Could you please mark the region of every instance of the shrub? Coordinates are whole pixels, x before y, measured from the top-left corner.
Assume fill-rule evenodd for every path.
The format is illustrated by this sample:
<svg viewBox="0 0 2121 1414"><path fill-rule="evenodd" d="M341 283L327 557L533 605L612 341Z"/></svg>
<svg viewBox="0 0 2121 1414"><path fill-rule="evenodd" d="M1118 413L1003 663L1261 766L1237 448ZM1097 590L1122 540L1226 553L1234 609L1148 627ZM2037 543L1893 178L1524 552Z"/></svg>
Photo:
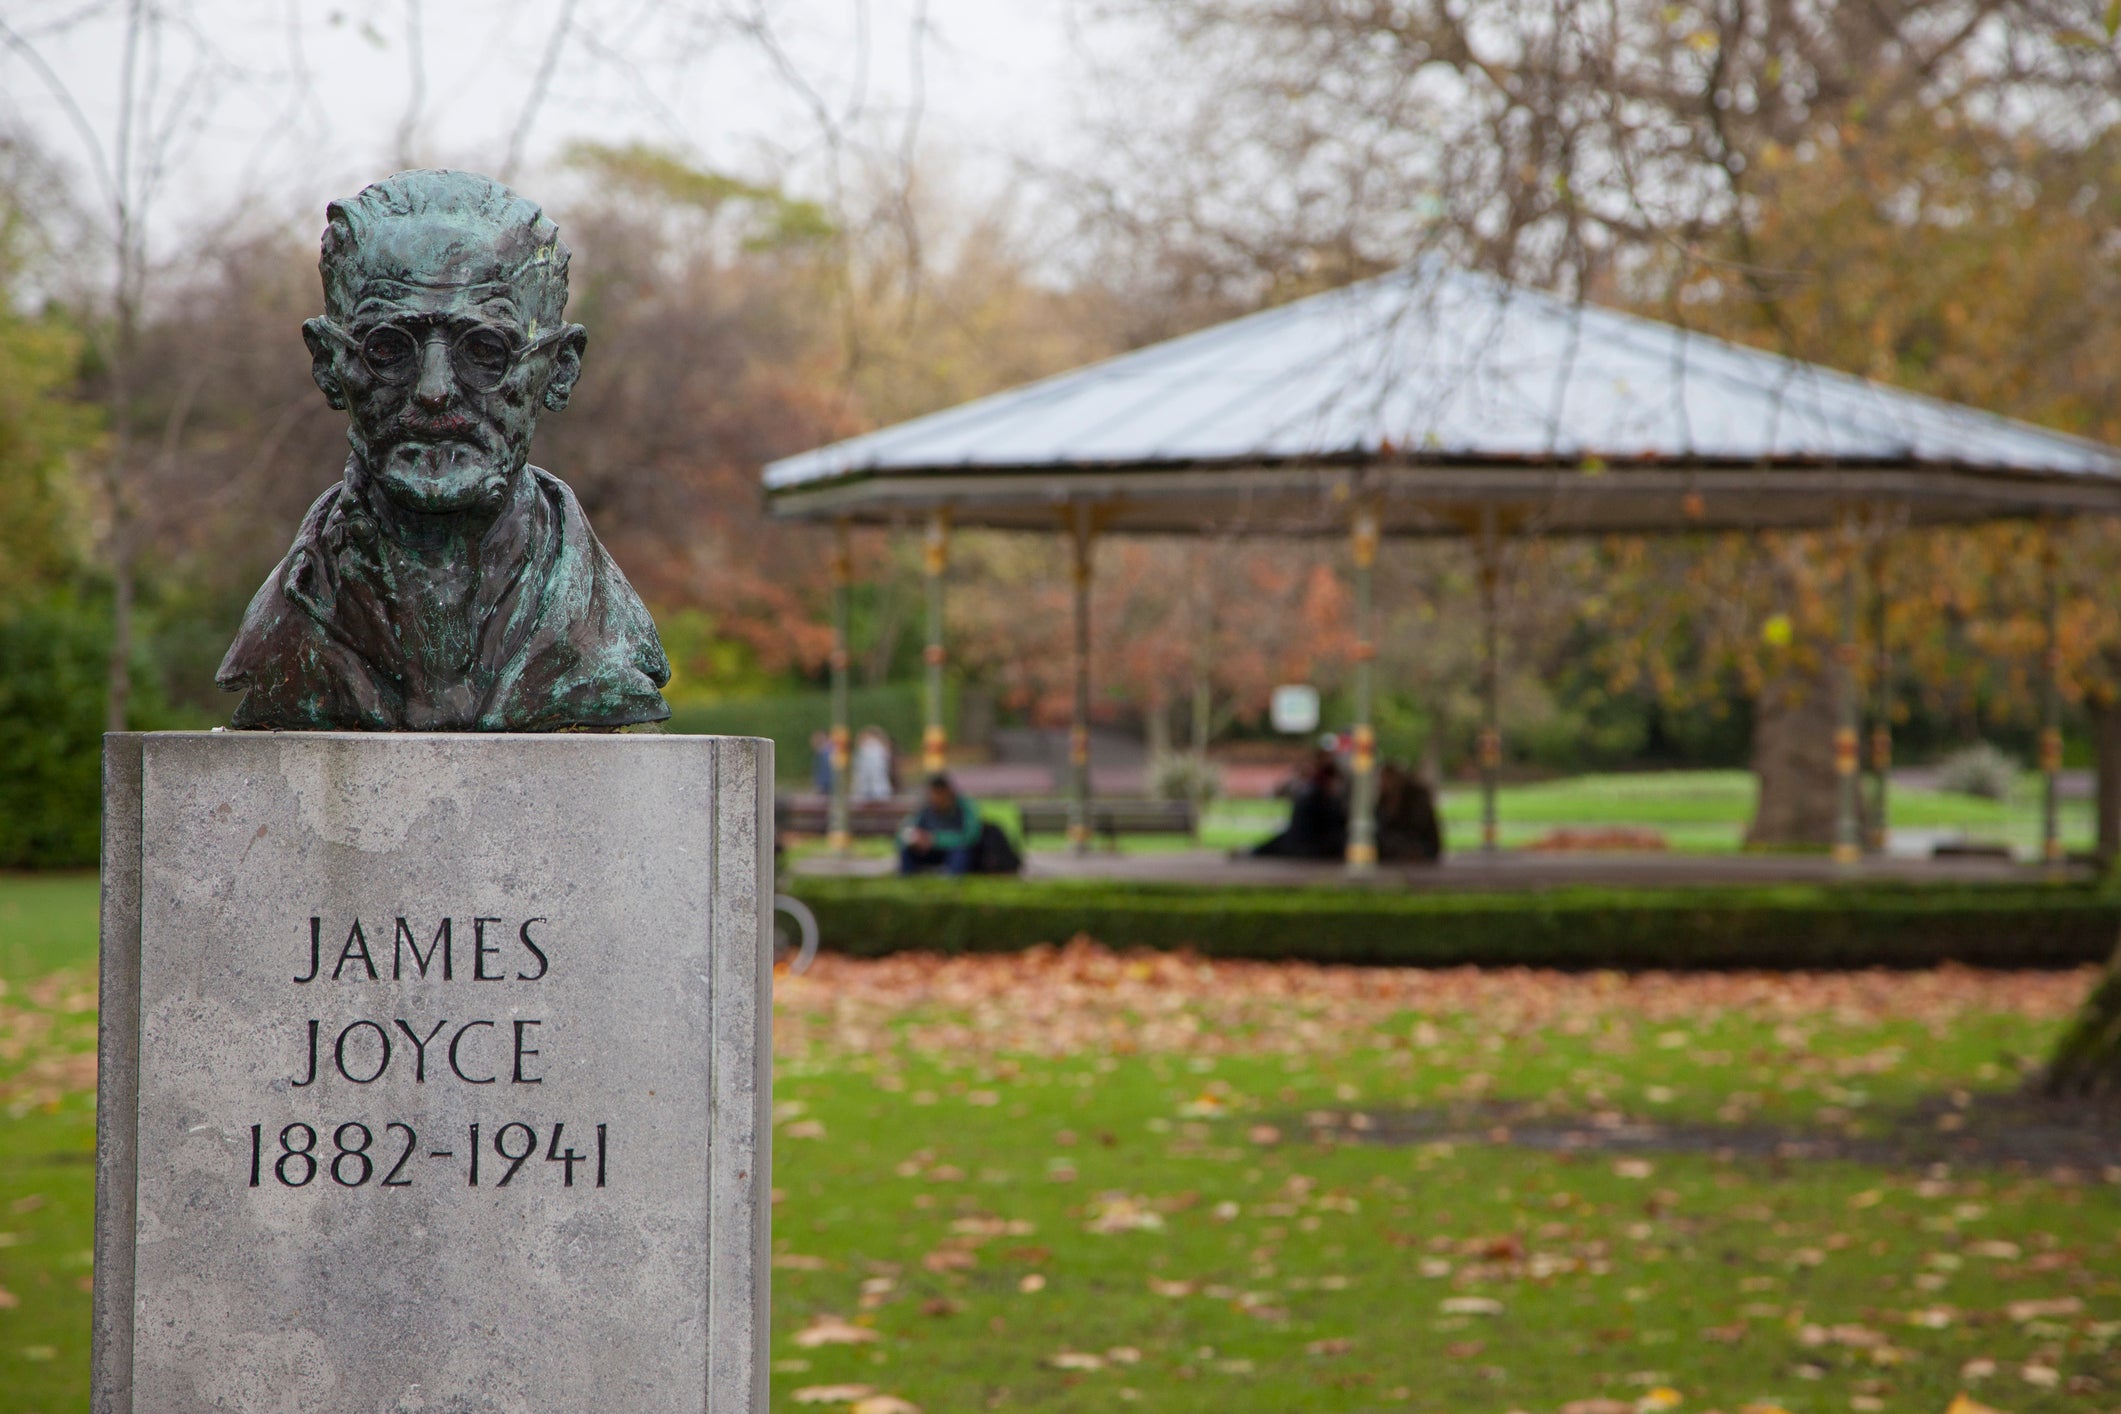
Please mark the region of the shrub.
<svg viewBox="0 0 2121 1414"><path fill-rule="evenodd" d="M1204 803L1219 797L1222 787L1222 773L1213 763L1190 753L1173 752L1158 755L1151 760L1148 773L1150 793L1159 800L1196 800Z"/></svg>
<svg viewBox="0 0 2121 1414"><path fill-rule="evenodd" d="M104 718L108 643L107 617L55 595L0 614L0 727L0 867L23 868L87 865L96 862L100 832L100 744Z"/></svg>
<svg viewBox="0 0 2121 1414"><path fill-rule="evenodd" d="M2008 799L2020 770L2019 763L2002 749L1989 742L1979 742L1950 753L1938 764L1937 783L1942 790L1999 801Z"/></svg>
<svg viewBox="0 0 2121 1414"><path fill-rule="evenodd" d="M2121 898L2078 885L1909 886L1807 885L1649 889L1589 887L1517 892L1404 892L1326 887L1200 887L1078 881L798 878L783 883L818 915L823 948L867 957L902 951L1007 952L1086 934L1112 946L1194 950L1206 956L1412 966L1495 965L1573 968L1768 968L1927 967L1950 961L1982 967L2056 967L2101 960L2110 952L2121 917Z"/></svg>
<svg viewBox="0 0 2121 1414"><path fill-rule="evenodd" d="M61 590L0 610L0 869L94 866L99 856L102 740L105 719L110 626L109 606ZM133 659L130 728L144 730L197 725L196 716L172 711L151 657L143 648Z"/></svg>

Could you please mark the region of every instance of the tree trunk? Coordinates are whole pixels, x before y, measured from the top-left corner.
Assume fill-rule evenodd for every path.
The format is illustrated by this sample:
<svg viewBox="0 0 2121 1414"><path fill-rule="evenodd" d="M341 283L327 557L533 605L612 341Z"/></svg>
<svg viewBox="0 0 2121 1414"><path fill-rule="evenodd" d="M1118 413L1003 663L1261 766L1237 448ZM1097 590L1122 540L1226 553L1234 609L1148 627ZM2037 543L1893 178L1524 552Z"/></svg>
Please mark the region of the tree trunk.
<svg viewBox="0 0 2121 1414"><path fill-rule="evenodd" d="M1190 728L1189 750L1194 762L1196 785L1196 808L1205 804L1199 792L1204 783L1208 749L1214 730L1213 680L1216 604L1213 571L1215 564L1212 551L1203 547L1191 555L1194 593L1191 609L1192 656L1189 704Z"/></svg>
<svg viewBox="0 0 2121 1414"><path fill-rule="evenodd" d="M2105 972L2055 1052L2045 1078L2045 1090L2055 1097L2106 1100L2121 1098L2121 949L2117 949Z"/></svg>
<svg viewBox="0 0 2121 1414"><path fill-rule="evenodd" d="M2051 1059L2043 1085L2055 1097L2110 1100L2121 1096L2121 947L2116 953ZM2111 870L2121 853L2121 701L2089 701L2095 745L2097 852L2101 863Z"/></svg>
<svg viewBox="0 0 2121 1414"><path fill-rule="evenodd" d="M1837 725L1832 676L1824 667L1814 674L1785 673L1765 685L1757 705L1753 749L1753 767L1758 786L1757 808L1746 838L1748 846L1830 846L1834 843L1838 781L1835 771L1833 739Z"/></svg>
<svg viewBox="0 0 2121 1414"><path fill-rule="evenodd" d="M880 687L888 682L902 632L907 621L906 598L896 577L887 575L879 584L875 612L871 622L873 636L870 648L862 657L864 687Z"/></svg>
<svg viewBox="0 0 2121 1414"><path fill-rule="evenodd" d="M1172 738L1168 703L1159 695L1150 701L1144 709L1143 717L1145 744L1152 765L1160 763L1172 753Z"/></svg>
<svg viewBox="0 0 2121 1414"><path fill-rule="evenodd" d="M966 679L961 681L959 688L956 734L959 745L982 752L990 751L993 746L996 715L996 704L994 689L983 680Z"/></svg>
<svg viewBox="0 0 2121 1414"><path fill-rule="evenodd" d="M2097 839L2097 857L2103 867L2111 868L2121 853L2121 700L2107 702L2089 701L2095 744Z"/></svg>
<svg viewBox="0 0 2121 1414"><path fill-rule="evenodd" d="M130 671L134 632L134 573L130 553L122 547L113 558L113 608L112 633L107 674L106 731L123 732L127 727L131 689Z"/></svg>
<svg viewBox="0 0 2121 1414"><path fill-rule="evenodd" d="M1212 687L1205 659L1203 654L1196 662L1190 694L1190 750L1197 762L1205 762L1213 727Z"/></svg>
<svg viewBox="0 0 2121 1414"><path fill-rule="evenodd" d="M1191 802L1194 812L1196 842L1200 822L1205 814L1212 792L1209 786L1208 748L1213 731L1213 711L1209 653L1204 642L1196 647L1189 703L1190 730L1189 753L1192 765L1191 778Z"/></svg>

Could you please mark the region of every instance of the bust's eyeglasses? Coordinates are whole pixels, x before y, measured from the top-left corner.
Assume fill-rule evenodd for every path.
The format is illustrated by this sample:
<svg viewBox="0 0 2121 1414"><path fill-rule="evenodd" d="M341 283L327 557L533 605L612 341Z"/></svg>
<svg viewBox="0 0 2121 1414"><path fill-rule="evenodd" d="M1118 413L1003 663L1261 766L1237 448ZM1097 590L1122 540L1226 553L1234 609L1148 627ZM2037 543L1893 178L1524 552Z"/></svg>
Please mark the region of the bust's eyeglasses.
<svg viewBox="0 0 2121 1414"><path fill-rule="evenodd" d="M418 378L425 347L439 337L447 340L451 366L459 383L480 393L497 388L522 358L563 334L565 325L550 329L527 341L491 326L475 325L452 337L439 327L422 330L387 323L374 326L358 339L329 320L318 323L356 353L365 367L379 382L394 385L410 384Z"/></svg>

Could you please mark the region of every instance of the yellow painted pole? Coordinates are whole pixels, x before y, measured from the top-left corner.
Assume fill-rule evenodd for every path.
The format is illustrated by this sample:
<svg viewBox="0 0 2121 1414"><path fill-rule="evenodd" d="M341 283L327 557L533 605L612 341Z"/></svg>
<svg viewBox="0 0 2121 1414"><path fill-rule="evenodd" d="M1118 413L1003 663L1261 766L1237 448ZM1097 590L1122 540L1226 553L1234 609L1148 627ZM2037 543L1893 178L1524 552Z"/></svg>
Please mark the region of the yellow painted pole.
<svg viewBox="0 0 2121 1414"><path fill-rule="evenodd" d="M852 838L850 814L851 756L849 653L852 569L850 525L843 519L835 523L835 542L831 564L833 580L832 617L833 642L830 654L831 694L830 748L832 768L831 791L828 806L828 846L843 855L851 850Z"/></svg>
<svg viewBox="0 0 2121 1414"><path fill-rule="evenodd" d="M943 771L947 760L947 732L944 719L945 617L945 579L948 562L950 520L947 508L937 508L930 515L924 546L924 567L927 602L927 640L924 653L925 671L925 719L922 746L923 770L930 775Z"/></svg>
<svg viewBox="0 0 2121 1414"><path fill-rule="evenodd" d="M1835 864L1846 867L1859 863L1862 854L1859 789L1859 711L1857 673L1860 650L1857 641L1859 567L1852 526L1845 519L1840 530L1842 605L1840 638L1835 655L1834 693L1837 718L1833 739L1833 756L1837 787L1832 855Z"/></svg>
<svg viewBox="0 0 2121 1414"><path fill-rule="evenodd" d="M1355 512L1350 533L1355 597L1355 626L1352 747L1352 787L1345 861L1348 874L1359 877L1375 874L1377 863L1376 830L1377 770L1374 729L1372 725L1375 645L1374 640L1373 580L1380 533L1376 509L1365 506Z"/></svg>

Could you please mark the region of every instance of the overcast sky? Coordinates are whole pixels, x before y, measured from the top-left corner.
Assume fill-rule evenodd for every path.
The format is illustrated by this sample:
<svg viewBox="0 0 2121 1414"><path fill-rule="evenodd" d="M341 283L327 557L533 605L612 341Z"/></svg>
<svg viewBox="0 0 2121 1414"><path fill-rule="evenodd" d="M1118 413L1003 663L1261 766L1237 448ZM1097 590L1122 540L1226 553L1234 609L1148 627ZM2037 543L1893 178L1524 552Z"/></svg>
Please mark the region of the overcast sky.
<svg viewBox="0 0 2121 1414"><path fill-rule="evenodd" d="M895 150L915 114L921 148L982 181L1000 182L1015 157L1056 158L1072 141L1095 46L1080 24L1080 0L418 0L161 0L169 19L137 56L138 91L148 94L143 130L171 137L173 179L156 209L157 244L242 197L264 218L295 220L399 165L399 158L500 170L515 147L522 177L571 139L644 140L678 149L705 165L749 176L788 171L814 189L825 169L825 131ZM0 13L12 41L0 56L0 116L32 133L86 182L113 162L124 54L124 5L64 0L10 0ZM532 109L535 76L550 58L552 83Z"/></svg>

